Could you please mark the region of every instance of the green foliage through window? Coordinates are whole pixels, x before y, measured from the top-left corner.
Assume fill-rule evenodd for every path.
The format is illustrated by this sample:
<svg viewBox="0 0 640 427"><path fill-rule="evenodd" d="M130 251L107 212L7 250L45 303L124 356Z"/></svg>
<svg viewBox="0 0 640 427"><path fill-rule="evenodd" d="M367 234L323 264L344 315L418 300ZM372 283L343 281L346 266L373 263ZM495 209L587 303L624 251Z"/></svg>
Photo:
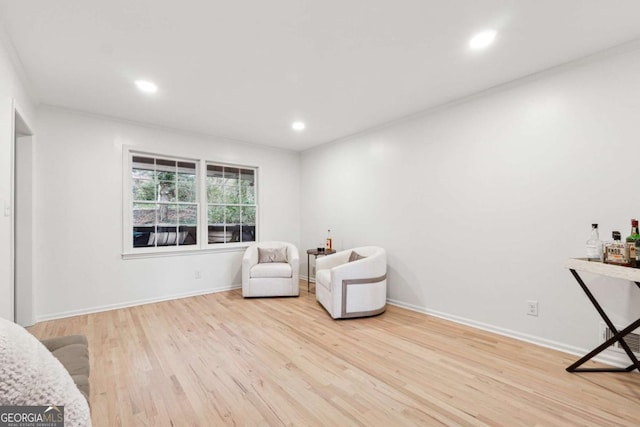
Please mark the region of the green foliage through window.
<svg viewBox="0 0 640 427"><path fill-rule="evenodd" d="M132 156L132 163L133 233L134 247L189 245L197 244L197 184L196 163L192 162L158 158L145 156Z"/></svg>
<svg viewBox="0 0 640 427"><path fill-rule="evenodd" d="M255 241L256 215L256 170L252 169L210 164L207 167L206 185L207 183L209 243L225 243L237 241Z"/></svg>
<svg viewBox="0 0 640 427"><path fill-rule="evenodd" d="M204 243L213 244L256 241L257 220L257 169L248 167L232 166L208 163L203 174L198 173L199 161L166 158L143 154L133 154L131 158L131 196L133 247L181 246L198 244L199 227L206 227L208 238ZM200 211L201 202L205 204L207 211ZM200 194L200 189L204 189L204 195ZM201 219L201 213L206 214Z"/></svg>

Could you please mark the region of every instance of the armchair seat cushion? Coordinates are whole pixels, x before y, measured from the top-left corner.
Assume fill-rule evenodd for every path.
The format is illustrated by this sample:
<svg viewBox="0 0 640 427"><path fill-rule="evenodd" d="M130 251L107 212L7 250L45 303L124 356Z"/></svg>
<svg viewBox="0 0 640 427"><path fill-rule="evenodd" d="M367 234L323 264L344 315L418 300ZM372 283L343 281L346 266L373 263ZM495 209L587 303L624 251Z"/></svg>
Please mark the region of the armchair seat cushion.
<svg viewBox="0 0 640 427"><path fill-rule="evenodd" d="M292 277L292 269L290 264L286 263L259 263L250 268L250 278L277 278Z"/></svg>

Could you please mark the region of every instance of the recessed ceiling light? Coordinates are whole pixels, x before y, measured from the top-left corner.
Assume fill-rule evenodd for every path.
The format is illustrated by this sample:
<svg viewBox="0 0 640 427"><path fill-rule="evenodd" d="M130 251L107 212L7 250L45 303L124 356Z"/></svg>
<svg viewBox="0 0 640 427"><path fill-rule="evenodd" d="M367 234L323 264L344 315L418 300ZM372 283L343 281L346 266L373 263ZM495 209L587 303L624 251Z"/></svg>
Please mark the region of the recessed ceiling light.
<svg viewBox="0 0 640 427"><path fill-rule="evenodd" d="M497 33L495 30L487 30L477 34L470 39L469 43L469 47L473 49L482 49L487 47L493 43L496 37Z"/></svg>
<svg viewBox="0 0 640 427"><path fill-rule="evenodd" d="M300 121L297 121L292 123L292 128L297 131L301 131L305 129L305 123Z"/></svg>
<svg viewBox="0 0 640 427"><path fill-rule="evenodd" d="M136 80L135 83L138 89L144 92L149 93L153 93L157 92L158 88L157 85L151 82L143 80Z"/></svg>

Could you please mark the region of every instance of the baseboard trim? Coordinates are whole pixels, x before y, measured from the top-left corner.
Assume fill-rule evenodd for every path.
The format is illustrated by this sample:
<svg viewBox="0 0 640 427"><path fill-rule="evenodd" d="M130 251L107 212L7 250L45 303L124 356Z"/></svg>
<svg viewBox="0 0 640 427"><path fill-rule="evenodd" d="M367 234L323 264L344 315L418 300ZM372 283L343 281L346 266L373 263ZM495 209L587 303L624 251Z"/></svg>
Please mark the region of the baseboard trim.
<svg viewBox="0 0 640 427"><path fill-rule="evenodd" d="M97 306L83 309L73 310L36 316L36 323L39 322L59 319L119 309L154 303L185 298L213 293L228 291L241 288L241 284L222 287L212 288L190 292L175 294L159 297L150 298L100 306Z"/></svg>
<svg viewBox="0 0 640 427"><path fill-rule="evenodd" d="M531 335L485 323L437 311L392 299L387 299L388 304L396 306L410 310L479 329L516 339L536 345L581 357L589 352L593 349L585 349ZM626 355L618 353L612 350L606 350L592 360L618 367L625 367L629 366L630 362Z"/></svg>

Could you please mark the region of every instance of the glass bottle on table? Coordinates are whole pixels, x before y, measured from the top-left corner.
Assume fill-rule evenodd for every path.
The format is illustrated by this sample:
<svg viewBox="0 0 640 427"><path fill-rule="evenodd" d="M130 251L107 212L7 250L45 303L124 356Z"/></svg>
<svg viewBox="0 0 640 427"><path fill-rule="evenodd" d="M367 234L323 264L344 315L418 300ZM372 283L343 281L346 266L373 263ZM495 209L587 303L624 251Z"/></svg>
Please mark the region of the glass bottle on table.
<svg viewBox="0 0 640 427"><path fill-rule="evenodd" d="M621 241L621 233L618 231L612 231L613 242L607 244L605 248L605 263L623 266L630 266L629 256L626 243Z"/></svg>
<svg viewBox="0 0 640 427"><path fill-rule="evenodd" d="M590 238L586 241L586 255L588 260L593 261L603 261L603 244L599 237L598 224L593 223L592 226Z"/></svg>
<svg viewBox="0 0 640 427"><path fill-rule="evenodd" d="M332 249L332 238L330 234L330 230L329 228L328 233L325 245L325 252L330 252Z"/></svg>
<svg viewBox="0 0 640 427"><path fill-rule="evenodd" d="M631 233L626 239L626 243L630 265L633 267L637 267L636 262L636 242L640 239L640 235L638 232L638 219L631 219Z"/></svg>

